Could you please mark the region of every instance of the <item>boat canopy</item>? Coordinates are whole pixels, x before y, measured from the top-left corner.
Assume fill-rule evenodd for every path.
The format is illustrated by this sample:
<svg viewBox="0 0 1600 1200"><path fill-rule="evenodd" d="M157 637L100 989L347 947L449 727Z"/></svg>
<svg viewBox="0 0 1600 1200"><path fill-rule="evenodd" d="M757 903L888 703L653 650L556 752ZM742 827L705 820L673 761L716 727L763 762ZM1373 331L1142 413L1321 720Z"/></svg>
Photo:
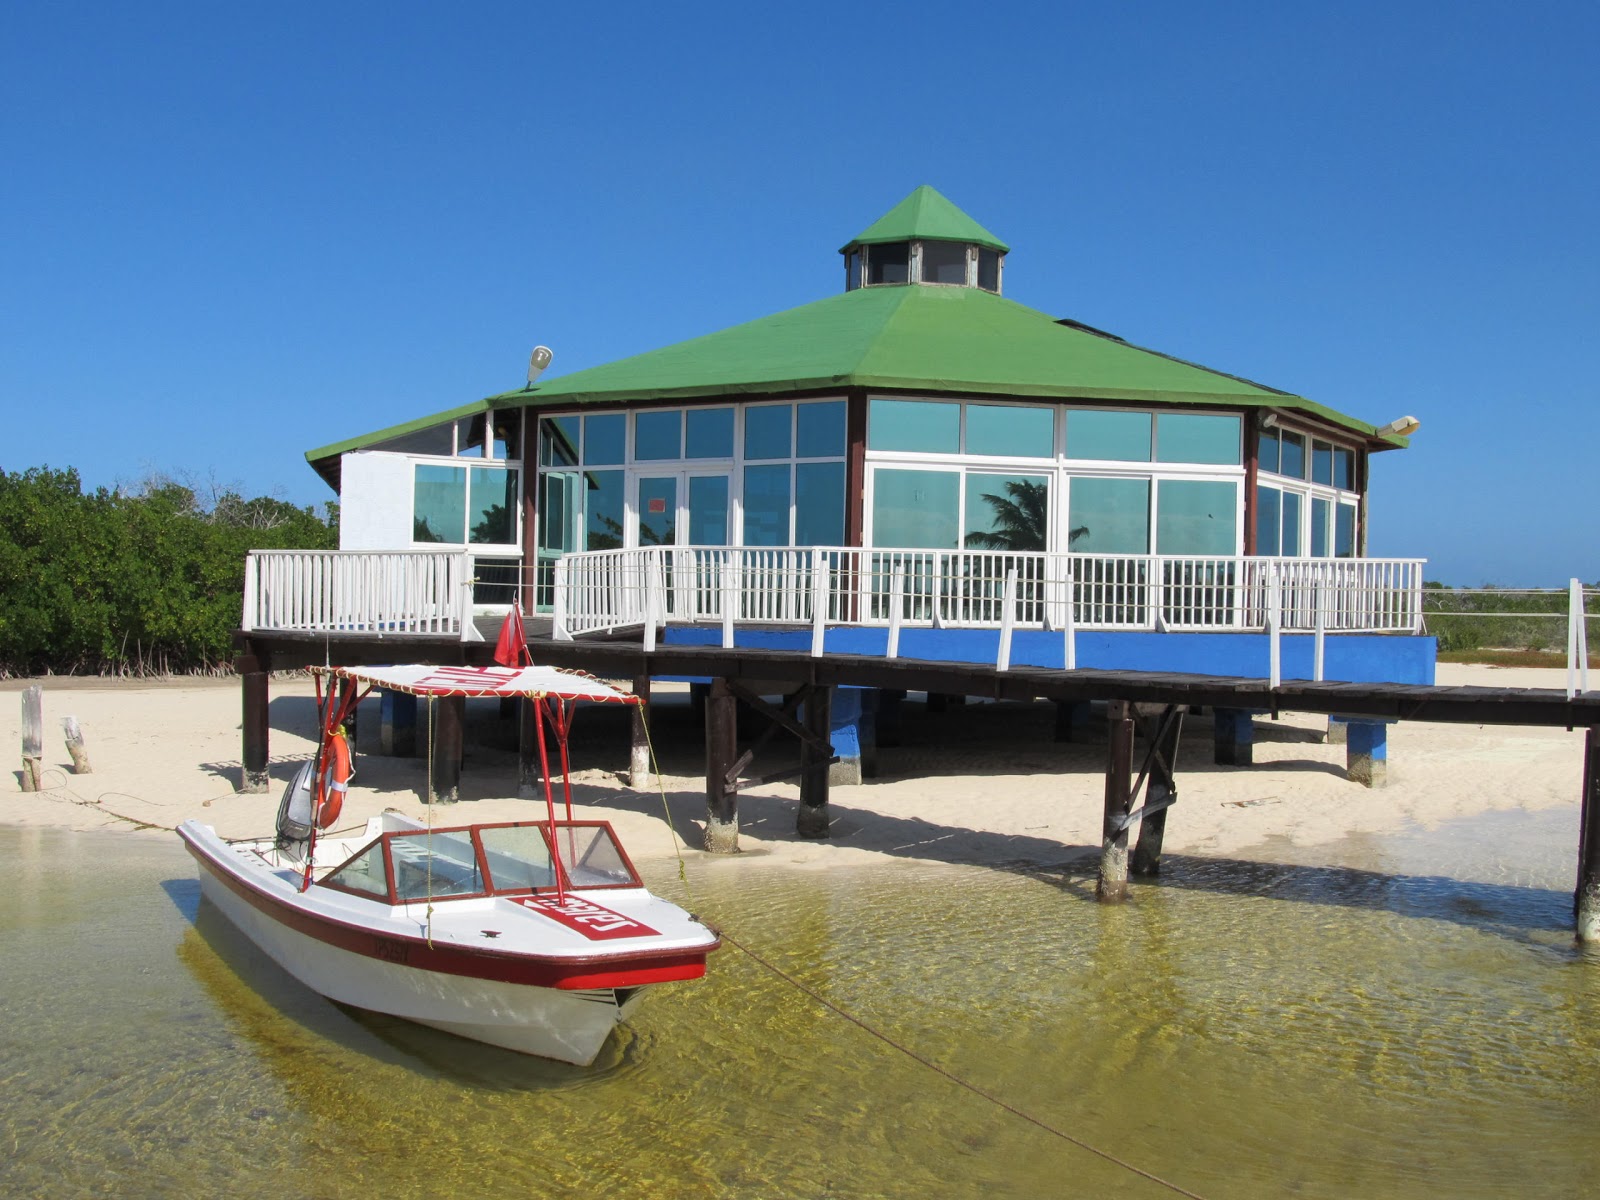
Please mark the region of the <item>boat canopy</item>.
<svg viewBox="0 0 1600 1200"><path fill-rule="evenodd" d="M360 685L423 696L510 697L519 696L640 705L640 697L620 690L587 675L548 666L527 666L522 668L414 665L378 667L312 666L312 674L353 681Z"/></svg>
<svg viewBox="0 0 1600 1200"><path fill-rule="evenodd" d="M642 882L608 823L601 821L566 821L553 824L518 822L383 833L321 880L319 885L376 899L391 904L498 895L531 895L551 890L643 887Z"/></svg>

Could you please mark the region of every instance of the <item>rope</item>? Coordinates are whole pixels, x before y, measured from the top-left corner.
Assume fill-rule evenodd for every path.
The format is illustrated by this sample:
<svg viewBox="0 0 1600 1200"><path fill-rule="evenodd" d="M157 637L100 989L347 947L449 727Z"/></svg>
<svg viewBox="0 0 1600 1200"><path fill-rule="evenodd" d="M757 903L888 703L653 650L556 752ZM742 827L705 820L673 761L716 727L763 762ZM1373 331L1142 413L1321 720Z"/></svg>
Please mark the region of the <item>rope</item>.
<svg viewBox="0 0 1600 1200"><path fill-rule="evenodd" d="M431 926L433 913L432 872L433 851L432 844L434 797L433 791L434 775L433 766L434 744L436 736L436 697L428 696L427 772L425 780L425 803L427 828L426 911L425 940L432 951Z"/></svg>
<svg viewBox="0 0 1600 1200"><path fill-rule="evenodd" d="M1206 1200L1202 1196L1085 1141L1024 1111L944 1068L839 1006L742 943L723 929L713 928L718 936L777 977L824 1007L890 1047L945 1079L1022 1120L1105 1161L1132 1173L1189 1200ZM673 825L662 776L651 739L648 721L641 705L640 715L652 768L656 776L666 822L677 859L679 876L691 909L696 907L688 879L680 841Z"/></svg>
<svg viewBox="0 0 1600 1200"><path fill-rule="evenodd" d="M664 779L654 749L644 704L638 706L641 725L644 731L651 769L657 781L665 820L677 860L679 881L682 885L691 910L696 908L688 878L680 840L673 824L664 784Z"/></svg>
<svg viewBox="0 0 1600 1200"><path fill-rule="evenodd" d="M1026 1112L946 1069L842 1008L723 931L722 938L764 968L821 1005L873 1037L952 1083L1030 1124L1105 1161L1130 1172L1189 1200L1205 1200L1200 1195L1081 1139Z"/></svg>

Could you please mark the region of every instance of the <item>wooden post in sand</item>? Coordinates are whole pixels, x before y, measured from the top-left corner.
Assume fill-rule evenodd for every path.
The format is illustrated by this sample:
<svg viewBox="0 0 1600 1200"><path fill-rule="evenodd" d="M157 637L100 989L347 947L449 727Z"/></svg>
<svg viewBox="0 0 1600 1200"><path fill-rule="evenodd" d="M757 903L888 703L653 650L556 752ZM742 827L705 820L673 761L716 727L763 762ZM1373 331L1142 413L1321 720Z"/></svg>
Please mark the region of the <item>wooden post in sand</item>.
<svg viewBox="0 0 1600 1200"><path fill-rule="evenodd" d="M519 740L518 797L522 799L537 799L542 797L542 776L539 763L538 730L535 714L535 700L524 696L517 699L519 727Z"/></svg>
<svg viewBox="0 0 1600 1200"><path fill-rule="evenodd" d="M73 774L78 775L85 775L92 772L79 720L76 716L66 716L62 722L66 745L73 762Z"/></svg>
<svg viewBox="0 0 1600 1200"><path fill-rule="evenodd" d="M630 769L629 786L635 790L644 790L650 786L651 775L650 750L647 732L647 710L650 699L650 676L640 675L633 680L633 692L641 701L640 705L630 707Z"/></svg>
<svg viewBox="0 0 1600 1200"><path fill-rule="evenodd" d="M430 702L431 776L429 782L429 803L450 804L459 801L459 786L462 768L464 736L465 696L442 696Z"/></svg>
<svg viewBox="0 0 1600 1200"><path fill-rule="evenodd" d="M832 691L825 685L813 686L804 701L803 725L810 736L801 746L800 804L797 811L797 835L804 838L818 839L829 837L829 777L832 754L830 740Z"/></svg>
<svg viewBox="0 0 1600 1200"><path fill-rule="evenodd" d="M1600 728L1591 727L1586 731L1580 822L1579 868L1575 901L1577 936L1580 942L1600 941Z"/></svg>
<svg viewBox="0 0 1600 1200"><path fill-rule="evenodd" d="M259 668L259 660L241 658L235 667L240 673L242 694L241 753L242 770L239 791L250 795L269 791L268 750L269 723L268 714L268 674Z"/></svg>
<svg viewBox="0 0 1600 1200"><path fill-rule="evenodd" d="M1129 899L1128 831L1125 823L1132 801L1132 761L1134 726L1126 701L1113 700L1108 703L1108 754L1104 803L1103 846L1096 891L1097 899L1103 902L1121 902Z"/></svg>
<svg viewBox="0 0 1600 1200"><path fill-rule="evenodd" d="M737 789L728 785L727 775L735 760L737 752L737 702L725 679L717 678L712 681L705 705L706 781L708 809L704 840L705 849L712 853L734 853L738 851Z"/></svg>
<svg viewBox="0 0 1600 1200"><path fill-rule="evenodd" d="M25 792L39 792L42 766L42 688L36 684L24 690L22 697L21 721L22 767L21 790Z"/></svg>

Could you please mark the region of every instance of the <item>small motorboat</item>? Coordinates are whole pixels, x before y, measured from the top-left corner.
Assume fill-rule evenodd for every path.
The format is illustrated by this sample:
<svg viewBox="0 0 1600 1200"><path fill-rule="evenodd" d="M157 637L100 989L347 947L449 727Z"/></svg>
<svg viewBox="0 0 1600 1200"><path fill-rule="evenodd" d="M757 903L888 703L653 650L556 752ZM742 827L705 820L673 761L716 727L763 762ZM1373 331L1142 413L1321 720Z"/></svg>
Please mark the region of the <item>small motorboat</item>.
<svg viewBox="0 0 1600 1200"><path fill-rule="evenodd" d="M186 820L177 831L198 863L202 893L242 932L299 981L334 1001L403 1018L507 1049L581 1065L591 1064L612 1031L656 984L701 977L719 936L693 916L647 890L608 822L573 818L566 769L572 702L637 703L637 698L583 675L542 667L475 667L318 668L322 739L317 756L292 782L282 801L275 836L238 842L221 839L212 827ZM374 686L424 696L525 696L533 700L545 781L545 819L439 827L390 810L368 820L360 831L321 835L336 820L350 764L342 726L358 699ZM566 814L558 820L544 735L547 725L556 733Z"/></svg>

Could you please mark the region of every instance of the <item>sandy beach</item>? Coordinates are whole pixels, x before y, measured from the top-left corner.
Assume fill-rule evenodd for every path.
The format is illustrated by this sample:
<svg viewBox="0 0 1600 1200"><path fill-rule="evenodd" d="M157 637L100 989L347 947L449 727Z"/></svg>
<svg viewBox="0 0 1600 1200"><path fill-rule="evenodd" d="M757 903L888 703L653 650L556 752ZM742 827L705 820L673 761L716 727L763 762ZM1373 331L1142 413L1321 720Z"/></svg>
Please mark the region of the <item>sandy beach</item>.
<svg viewBox="0 0 1600 1200"><path fill-rule="evenodd" d="M741 795L741 862L816 867L894 857L965 863L1058 863L1089 853L1098 844L1104 768L1104 726L1091 723L1080 743L1054 743L1049 705L975 704L929 713L912 697L906 706L904 743L880 751L879 776L863 785L833 789L831 839L811 842L794 835L795 785L780 782ZM1538 810L1576 805L1582 761L1582 735L1558 729L1406 723L1390 728L1388 786L1371 790L1344 779L1344 746L1323 742L1324 717L1289 714L1259 723L1253 768L1220 768L1212 765L1210 717L1189 718L1178 760L1179 803L1169 812L1167 851L1231 856L1248 847L1303 846L1504 809ZM287 677L273 680L271 710L272 794L238 795L240 699L234 679L139 681L44 679L45 791L25 795L16 768L0 787L0 823L126 831L132 836L163 837L183 819L198 818L228 837L258 836L270 830L283 784L313 751L311 680ZM625 786L626 732L614 712L581 717L574 743L574 802L587 813L611 820L640 864L673 856L660 789L636 793ZM525 818L530 802L516 799L516 757L510 731L490 702L473 702L461 804L434 808L435 824ZM653 735L665 769L665 802L687 854L712 864L697 847L704 810L702 744L684 695L666 691L652 708ZM341 827L390 806L424 817L425 759L377 755L376 700L364 706L357 770ZM1437 671L1442 684L1562 687L1563 671L1447 665ZM0 744L19 747L21 681L7 681L0 692ZM78 717L85 732L93 773L74 776L59 727L68 715ZM762 772L786 765L795 752L777 741Z"/></svg>

